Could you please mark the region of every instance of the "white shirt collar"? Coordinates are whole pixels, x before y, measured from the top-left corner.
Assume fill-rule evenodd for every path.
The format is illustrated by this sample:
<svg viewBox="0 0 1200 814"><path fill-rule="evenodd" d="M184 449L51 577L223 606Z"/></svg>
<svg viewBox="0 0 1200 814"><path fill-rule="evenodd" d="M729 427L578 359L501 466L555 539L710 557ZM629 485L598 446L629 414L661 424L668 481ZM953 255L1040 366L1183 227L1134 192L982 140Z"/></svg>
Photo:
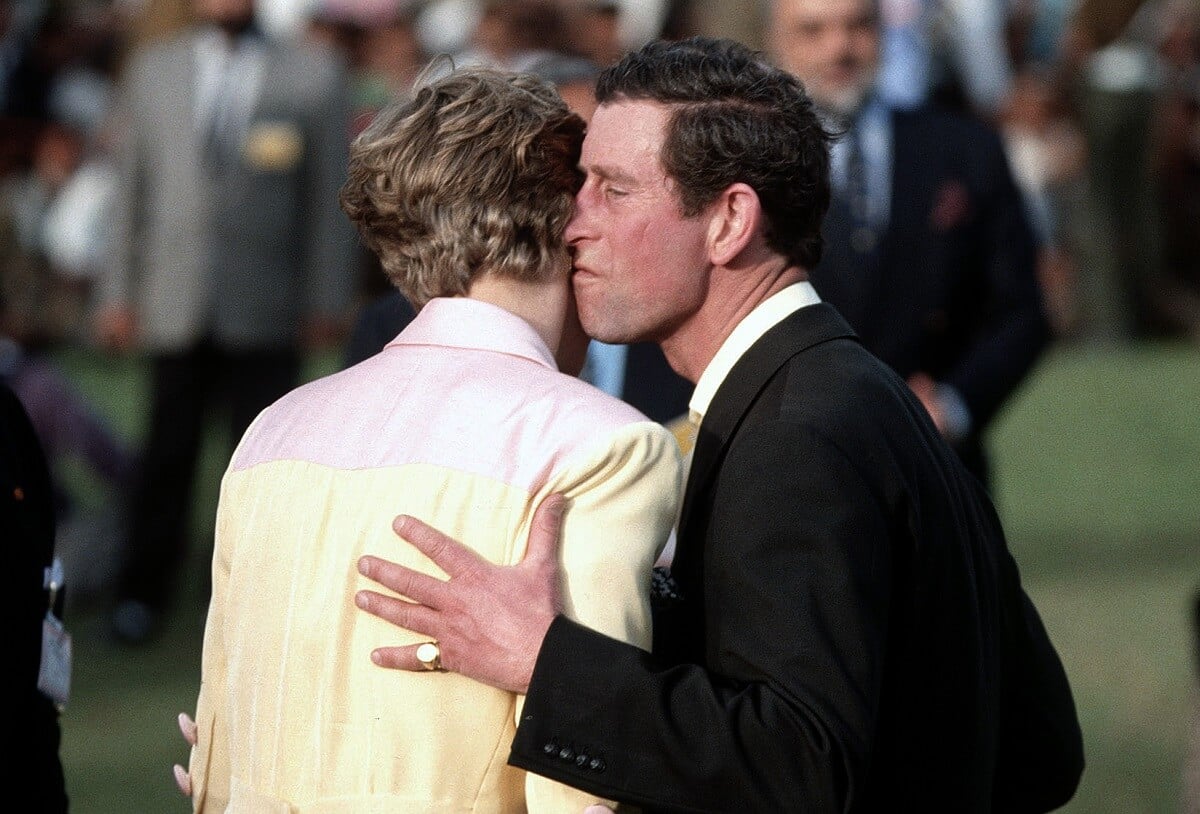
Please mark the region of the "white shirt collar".
<svg viewBox="0 0 1200 814"><path fill-rule="evenodd" d="M717 391L737 362L767 331L800 308L822 302L810 282L802 281L784 288L760 303L742 319L722 344L698 380L689 404L690 419L698 426L709 407Z"/></svg>

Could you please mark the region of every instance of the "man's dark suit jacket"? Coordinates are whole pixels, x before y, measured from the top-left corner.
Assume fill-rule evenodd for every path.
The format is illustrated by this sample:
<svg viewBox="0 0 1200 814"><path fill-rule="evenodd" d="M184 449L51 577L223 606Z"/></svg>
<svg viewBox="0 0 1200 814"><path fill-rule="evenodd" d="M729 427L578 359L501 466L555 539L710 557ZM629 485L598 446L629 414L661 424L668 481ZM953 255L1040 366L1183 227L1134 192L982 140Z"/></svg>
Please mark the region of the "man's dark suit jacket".
<svg viewBox="0 0 1200 814"><path fill-rule="evenodd" d="M926 107L915 111L893 113L892 187L889 222L875 249L865 256L852 248L850 215L844 202L835 200L824 223L825 255L810 277L822 299L839 308L868 349L906 378L920 371L957 388L973 418L973 430L954 446L970 469L987 485L989 472L981 436L996 413L1034 365L1051 337L1036 274L1036 246L998 134L979 122Z"/></svg>
<svg viewBox="0 0 1200 814"><path fill-rule="evenodd" d="M1083 768L1081 737L1068 680L1037 613L1024 592L993 507L977 480L968 475L904 382L864 349L831 305L802 308L763 336L732 369L702 420L684 500L674 570L681 598L656 613L653 655L597 634L560 616L554 621L541 649L509 761L516 766L649 810L696 812L1047 811L1071 798Z"/></svg>
<svg viewBox="0 0 1200 814"><path fill-rule="evenodd" d="M49 594L44 588L43 569L51 565L54 551L55 529L53 494L47 461L26 410L6 382L0 378L0 541L4 542L6 579L4 593L9 613L5 613L3 647L11 680L2 745L18 792L23 791L29 809L41 812L66 812L69 806L59 753L61 731L58 712L51 700L38 689L44 620L49 606Z"/></svg>

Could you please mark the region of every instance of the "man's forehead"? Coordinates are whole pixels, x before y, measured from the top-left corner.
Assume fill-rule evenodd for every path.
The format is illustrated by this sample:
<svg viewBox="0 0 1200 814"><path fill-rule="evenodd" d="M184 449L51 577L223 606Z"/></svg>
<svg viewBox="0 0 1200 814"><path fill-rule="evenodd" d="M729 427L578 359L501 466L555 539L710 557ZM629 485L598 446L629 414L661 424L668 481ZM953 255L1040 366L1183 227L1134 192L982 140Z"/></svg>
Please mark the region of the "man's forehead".
<svg viewBox="0 0 1200 814"><path fill-rule="evenodd" d="M663 104L647 101L618 101L604 104L598 107L588 127L584 142L584 153L612 155L616 157L635 158L647 155L658 155L662 146L669 109Z"/></svg>
<svg viewBox="0 0 1200 814"><path fill-rule="evenodd" d="M800 21L827 22L850 17L872 17L876 15L877 4L876 0L775 0L774 6L776 15Z"/></svg>
<svg viewBox="0 0 1200 814"><path fill-rule="evenodd" d="M613 124L625 130L637 128L657 131L661 133L672 112L672 106L661 102L645 99L631 99L620 98L599 104L594 115L601 117L601 124Z"/></svg>

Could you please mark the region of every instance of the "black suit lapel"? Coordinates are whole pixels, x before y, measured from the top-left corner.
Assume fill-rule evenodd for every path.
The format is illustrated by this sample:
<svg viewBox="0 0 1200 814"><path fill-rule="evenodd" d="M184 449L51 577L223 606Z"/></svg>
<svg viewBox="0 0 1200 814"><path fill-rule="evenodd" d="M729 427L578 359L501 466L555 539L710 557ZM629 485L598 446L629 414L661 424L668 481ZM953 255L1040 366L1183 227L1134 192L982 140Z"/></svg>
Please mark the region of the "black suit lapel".
<svg viewBox="0 0 1200 814"><path fill-rule="evenodd" d="M699 429L682 505L678 534L681 550L687 544L688 528L694 513L704 510L695 506L698 495L703 493L714 474L726 447L745 415L764 386L789 359L818 344L837 338L854 337L854 333L843 317L829 304L822 303L799 309L763 335L734 366L716 393Z"/></svg>

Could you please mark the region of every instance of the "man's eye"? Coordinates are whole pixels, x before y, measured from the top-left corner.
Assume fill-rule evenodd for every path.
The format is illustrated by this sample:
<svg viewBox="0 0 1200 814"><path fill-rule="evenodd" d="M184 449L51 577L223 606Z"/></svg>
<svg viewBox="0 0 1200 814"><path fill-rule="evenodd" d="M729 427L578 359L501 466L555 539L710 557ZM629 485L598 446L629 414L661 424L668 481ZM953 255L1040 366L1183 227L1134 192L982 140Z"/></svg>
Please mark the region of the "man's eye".
<svg viewBox="0 0 1200 814"><path fill-rule="evenodd" d="M605 188L605 192L608 197L618 198L626 195L627 193L622 189L609 186Z"/></svg>

